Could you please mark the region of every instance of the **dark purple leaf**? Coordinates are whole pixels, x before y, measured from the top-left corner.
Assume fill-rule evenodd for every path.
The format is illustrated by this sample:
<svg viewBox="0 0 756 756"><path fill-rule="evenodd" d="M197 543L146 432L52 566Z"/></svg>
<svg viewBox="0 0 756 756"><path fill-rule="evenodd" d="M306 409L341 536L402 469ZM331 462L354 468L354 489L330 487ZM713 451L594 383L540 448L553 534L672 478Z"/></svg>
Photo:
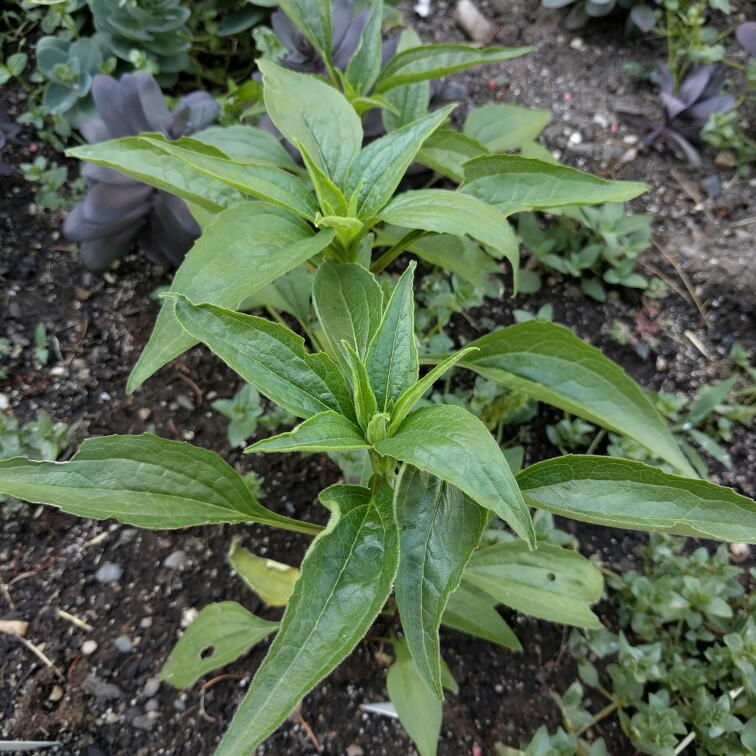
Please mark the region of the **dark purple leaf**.
<svg viewBox="0 0 756 756"><path fill-rule="evenodd" d="M98 272L105 271L118 259L130 251L133 246L142 224L141 224L113 236L104 237L95 241L86 242L79 245L79 253L83 263L91 270Z"/></svg>
<svg viewBox="0 0 756 756"><path fill-rule="evenodd" d="M663 133L664 138L668 142L675 152L682 152L683 156L687 159L689 163L695 167L701 167L701 156L694 146L680 133L668 128Z"/></svg>
<svg viewBox="0 0 756 756"><path fill-rule="evenodd" d="M155 190L144 184L136 183L132 185L121 185L97 184L90 188L85 199L81 204L84 220L99 227L122 222L126 219L137 217L149 212L151 196Z"/></svg>
<svg viewBox="0 0 756 756"><path fill-rule="evenodd" d="M695 68L683 81L680 87L678 98L684 103L685 107L689 107L695 103L703 95L711 81L715 69L712 63Z"/></svg>
<svg viewBox="0 0 756 756"><path fill-rule="evenodd" d="M739 25L735 32L736 39L751 56L756 57L756 22L744 22Z"/></svg>
<svg viewBox="0 0 756 756"><path fill-rule="evenodd" d="M703 126L710 116L715 113L723 113L733 109L736 103L736 98L730 94L723 94L714 96L700 102L689 109L685 114L686 119L699 125Z"/></svg>

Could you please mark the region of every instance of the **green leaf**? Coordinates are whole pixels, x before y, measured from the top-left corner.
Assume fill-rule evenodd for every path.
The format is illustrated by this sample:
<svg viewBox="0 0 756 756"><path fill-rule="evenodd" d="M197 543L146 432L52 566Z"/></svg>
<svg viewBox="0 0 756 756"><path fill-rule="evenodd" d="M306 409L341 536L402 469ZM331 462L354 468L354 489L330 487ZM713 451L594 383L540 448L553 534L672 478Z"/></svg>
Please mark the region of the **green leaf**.
<svg viewBox="0 0 756 756"><path fill-rule="evenodd" d="M472 196L453 191L437 189L426 189L405 192L397 196L377 214L381 220L396 225L439 233L446 233L460 236L466 234L490 247L497 258L506 257L512 266L515 276L519 267L518 241L503 213L496 208Z"/></svg>
<svg viewBox="0 0 756 756"><path fill-rule="evenodd" d="M499 602L528 615L555 622L590 628L602 628L601 623L588 607L600 599L603 586L602 574L591 562L574 551L540 542L536 551L529 551L526 544L517 541L499 543L476 552L465 569L464 580L483 590Z"/></svg>
<svg viewBox="0 0 756 756"><path fill-rule="evenodd" d="M237 573L244 583L268 605L279 607L286 606L293 590L294 585L300 574L298 569L271 559L256 556L246 549L239 546L235 538L227 557L229 563Z"/></svg>
<svg viewBox="0 0 756 756"><path fill-rule="evenodd" d="M489 152L503 152L519 148L535 139L547 125L551 116L550 111L535 110L506 104L488 104L474 109L467 118L464 125L464 134L484 146Z"/></svg>
<svg viewBox="0 0 756 756"><path fill-rule="evenodd" d="M256 616L236 602L227 601L207 605L200 611L174 647L160 671L160 679L178 689L189 688L207 673L231 663L269 635L278 629L280 623L267 621Z"/></svg>
<svg viewBox="0 0 756 756"><path fill-rule="evenodd" d="M393 645L396 656L396 660L389 669L386 682L389 697L403 726L414 742L421 756L436 756L443 716L442 703L427 686L420 675L413 661L406 643L402 640L396 640Z"/></svg>
<svg viewBox="0 0 756 756"><path fill-rule="evenodd" d="M418 380L418 356L414 332L414 303L413 280L415 265L413 260L399 280L385 309L381 321L368 349L365 361L366 369L377 400L379 412L387 412L392 404L410 387Z"/></svg>
<svg viewBox="0 0 756 756"><path fill-rule="evenodd" d="M357 217L364 221L372 219L389 201L424 142L447 118L456 105L449 105L372 142L356 156L349 167L344 183L344 190L348 197L357 196Z"/></svg>
<svg viewBox="0 0 756 756"><path fill-rule="evenodd" d="M392 109L384 109L382 113L383 124L387 132L392 132L419 119L428 113L430 94L430 81L419 81L407 85L396 87L386 94L384 98L390 105ZM404 29L399 38L397 53L422 45L420 38L413 29Z"/></svg>
<svg viewBox="0 0 756 756"><path fill-rule="evenodd" d="M90 145L83 145L66 151L67 156L112 169L150 185L169 192L210 212L217 213L244 200L237 191L218 181L202 174L165 153L160 153L137 136Z"/></svg>
<svg viewBox="0 0 756 756"><path fill-rule="evenodd" d="M398 564L398 539L392 511L391 490L384 484L373 499L368 489L344 485L334 486L320 493L320 501L332 511L332 517L326 530L314 540L301 566L301 574L282 620L281 627L217 751L215 756L246 756L282 723L301 699L345 658L365 634L388 598Z"/></svg>
<svg viewBox="0 0 756 756"><path fill-rule="evenodd" d="M183 442L166 440L150 434L135 436L112 436L86 439L70 461L61 463L34 461L19 457L0 461L0 492L34 503L48 503L69 514L98 520L112 518L124 523L144 528L163 529L229 522L257 522L303 533L318 533L320 527L281 516L268 510L256 501L241 477L215 453Z"/></svg>
<svg viewBox="0 0 756 756"><path fill-rule="evenodd" d="M207 146L191 138L185 138L171 142L161 135L140 137L143 143L156 153L164 153L184 163L202 174L229 186L244 194L279 205L311 221L318 211L318 206L307 185L302 179L278 167L266 163L236 162L216 148ZM208 153L211 149L215 154Z"/></svg>
<svg viewBox="0 0 756 756"><path fill-rule="evenodd" d="M272 452L292 452L337 451L368 449L371 445L366 441L361 429L336 411L327 411L309 418L291 431L259 441L245 449L245 453Z"/></svg>
<svg viewBox="0 0 756 756"><path fill-rule="evenodd" d="M301 265L260 289L253 295L245 300L240 309L245 311L257 308L270 307L281 312L285 312L293 316L305 327L309 325L311 309L311 297L314 275L307 267Z"/></svg>
<svg viewBox="0 0 756 756"><path fill-rule="evenodd" d="M317 202L326 216L348 216L348 204L342 192L312 158L303 144L297 140L295 144L300 153L316 192ZM354 220L346 217L342 220L346 222ZM322 215L318 211L318 221Z"/></svg>
<svg viewBox="0 0 756 756"><path fill-rule="evenodd" d="M379 75L381 68L382 57L381 50L382 44L381 29L383 14L383 1L376 3L369 18L362 31L358 47L348 64L345 74L345 78L358 97L366 95L371 89Z"/></svg>
<svg viewBox="0 0 756 756"><path fill-rule="evenodd" d="M360 119L345 97L333 87L314 76L296 73L264 60L259 60L259 67L263 74L265 103L268 114L275 125L292 145L299 141L305 148L314 162L336 185L340 185L352 160L360 151L363 135Z"/></svg>
<svg viewBox="0 0 756 756"><path fill-rule="evenodd" d="M464 165L465 180L460 191L497 207L507 215L520 211L577 205L586 205L629 200L647 191L647 185L638 182L610 181L561 165L556 165L535 159L509 155L495 155L475 159Z"/></svg>
<svg viewBox="0 0 756 756"><path fill-rule="evenodd" d="M535 536L529 513L512 473L496 442L481 421L465 409L455 405L435 405L417 410L406 418L393 436L374 445L377 451L431 473L456 486L482 506L493 511L508 523L519 536L535 548Z"/></svg>
<svg viewBox="0 0 756 756"><path fill-rule="evenodd" d="M301 170L289 153L276 136L262 129L251 126L238 124L226 126L214 126L192 135L192 139L217 148L224 153L231 159L240 162L249 161L259 163L267 163L294 172Z"/></svg>
<svg viewBox="0 0 756 756"><path fill-rule="evenodd" d="M377 401L371 386L365 366L352 347L346 341L342 341L342 346L345 350L351 376L355 409L359 425L363 430L367 430L370 423L377 413Z"/></svg>
<svg viewBox="0 0 756 756"><path fill-rule="evenodd" d="M629 436L684 473L695 475L666 425L641 389L617 364L561 326L537 321L530 321L493 332L467 345L481 350L464 359L460 364L507 388L521 392L614 431Z"/></svg>
<svg viewBox="0 0 756 756"><path fill-rule="evenodd" d="M706 481L679 477L639 462L606 457L577 455L561 457L536 464L519 473L517 480L531 505L577 520L614 527L662 532L727 541L756 543L756 502L729 489Z"/></svg>
<svg viewBox="0 0 756 756"><path fill-rule="evenodd" d="M468 238L446 234L441 234L430 237L421 237L411 242L408 249L426 262L444 269L473 284L477 289L486 290L490 275L501 272L498 264L475 242ZM379 235L379 246L392 246L403 238L409 230L393 226L382 226Z"/></svg>
<svg viewBox="0 0 756 756"><path fill-rule="evenodd" d="M457 588L466 564L479 541L488 519L488 513L460 490L436 477L404 464L397 478L394 493L395 516L399 534L399 567L395 583L396 598L403 630L415 665L421 677L439 699L443 697L441 681L441 663L438 630L450 594Z"/></svg>
<svg viewBox="0 0 756 756"><path fill-rule="evenodd" d="M697 399L690 409L682 424L688 424L696 426L710 415L718 404L722 403L730 392L738 379L737 374L718 384L704 386L698 393Z"/></svg>
<svg viewBox="0 0 756 756"><path fill-rule="evenodd" d="M510 649L521 651L522 647L518 639L508 624L495 609L495 601L488 594L463 580L449 598L441 622L445 626L489 641Z"/></svg>
<svg viewBox="0 0 756 756"><path fill-rule="evenodd" d="M310 42L323 60L331 64L332 60L332 44L333 32L330 0L319 0L315 3L310 0L279 0L278 4L286 15L299 29Z"/></svg>
<svg viewBox="0 0 756 756"><path fill-rule="evenodd" d="M532 51L535 48L476 48L460 45L423 45L418 47L414 47L398 54L384 67L376 84L376 93L382 94L398 86L415 82L443 77L468 68L512 59Z"/></svg>
<svg viewBox="0 0 756 756"><path fill-rule="evenodd" d="M342 341L346 341L355 351L361 360L365 359L369 345L380 325L383 311L383 293L375 277L363 267L355 264L342 264L326 261L318 268L313 287L313 298L315 309L324 332L340 363L348 370L349 366L343 350Z"/></svg>
<svg viewBox="0 0 756 756"><path fill-rule="evenodd" d="M323 250L335 238L333 230L320 231L316 235L305 221L286 210L265 203L253 202L223 212L195 244L174 277L171 292L184 295L192 301L205 302L235 309L249 296ZM150 340L133 370L127 385L127 391L131 393L158 369L197 343L176 321L171 303L163 304Z"/></svg>
<svg viewBox="0 0 756 756"><path fill-rule="evenodd" d="M285 326L258 317L235 312L211 305L195 305L180 295L175 300L175 314L179 323L194 338L204 343L247 382L278 405L298 416L308 418L329 410L354 420L353 407L347 386L337 367L325 353L310 354L305 351L303 339Z"/></svg>
<svg viewBox="0 0 756 756"><path fill-rule="evenodd" d="M417 156L417 161L446 177L450 178L458 183L462 182L464 177L463 165L471 160L488 154L488 150L481 144L470 137L449 129L439 129L426 140Z"/></svg>
<svg viewBox="0 0 756 756"><path fill-rule="evenodd" d="M467 354L475 349L468 348L447 357L412 386L403 393L397 401L393 411L388 435L393 435L398 427L411 411L417 403L440 377L450 369Z"/></svg>

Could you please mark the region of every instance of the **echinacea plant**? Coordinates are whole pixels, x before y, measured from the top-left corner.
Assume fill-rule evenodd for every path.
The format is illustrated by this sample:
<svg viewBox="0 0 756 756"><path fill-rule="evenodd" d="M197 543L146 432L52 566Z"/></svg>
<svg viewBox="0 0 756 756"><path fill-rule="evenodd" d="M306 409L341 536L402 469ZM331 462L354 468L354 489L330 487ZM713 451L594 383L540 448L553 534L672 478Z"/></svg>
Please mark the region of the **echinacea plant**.
<svg viewBox="0 0 756 756"><path fill-rule="evenodd" d="M507 60L528 51L446 45L411 47L380 67L380 1L347 68L348 90L340 78L298 73L262 60L264 102L274 125L303 156L303 171L270 133L239 125L210 142L148 134L75 149L69 154L149 180L202 208L204 232L174 277L151 338L128 382L133 391L159 368L201 342L265 397L302 420L293 430L255 443L247 452L361 452L368 460L359 485L338 484L321 491L318 500L331 515L325 528L264 508L238 473L212 451L149 434L88 439L70 461L59 464L18 457L0 462L0 492L28 501L52 504L71 514L159 529L218 523L259 523L315 537L301 565L280 624L260 619L235 602L220 602L201 612L180 641L181 651L163 670L163 680L179 687L236 658L271 632L276 635L217 751L218 756L246 756L279 728L299 702L360 643L383 608L401 622L403 637L391 639L397 657L387 680L392 701L423 756L435 755L445 690L454 686L440 653L439 627L446 625L512 648L520 643L494 607L500 604L547 620L593 628L602 626L589 607L601 597L600 569L575 551L537 539L531 507L596 524L744 542L756 542L756 502L700 479L642 390L615 364L564 328L540 320L498 329L449 354L419 356L414 331L414 261L408 262L388 293L375 276L392 262L401 268L403 252L438 261L445 247L460 259L468 241L479 254L519 267L518 247L508 219L514 212L627 200L644 191L644 184L604 180L576 170L520 155L494 154L473 138L445 128L453 105L414 119L366 145L360 98L370 91L385 99L398 89L484 63ZM453 368L466 370L639 441L682 474L673 476L635 461L587 455L542 461L516 474L483 422L461 405L417 406L436 380ZM302 273L306 301L300 324L314 311L318 323L299 334L282 323L238 311L246 301L273 284L282 287L293 272ZM331 14L327 0L281 0L281 4L333 72ZM457 187L399 191L406 172L424 149L460 183ZM427 704L435 729L428 734L399 702L399 693ZM224 206L218 187L231 188L252 199ZM493 545L482 536L486 530L497 530Z"/></svg>
<svg viewBox="0 0 756 756"><path fill-rule="evenodd" d="M359 48L365 28L372 17L370 8L355 14L355 0L340 0L333 6L331 16L332 40L332 63L334 72L344 80L349 63ZM276 62L297 72L323 75L327 73L327 67L322 56L292 20L280 8L271 15L271 24L274 32L288 52ZM425 109L435 109L447 103L465 98L467 91L465 86L457 82L440 79L429 81L414 86L416 100L427 89ZM399 51L420 42L412 31L380 42L380 66L382 70ZM385 132L381 108L373 108L364 117L363 128L366 137L375 137ZM258 125L272 131L276 129L266 115Z"/></svg>
<svg viewBox="0 0 756 756"><path fill-rule="evenodd" d="M149 259L158 264L178 266L200 233L200 228L182 199L111 169L86 164L82 172L89 186L86 198L72 210L65 222L64 233L70 239L79 243L82 262L92 270L105 270L137 244ZM182 98L172 112L167 108L160 87L150 74L124 74L119 81L107 75L96 75L91 91L99 115L85 120L79 129L90 144L146 132L160 133L171 140L193 133L209 125L216 117L220 107L209 94L199 91Z"/></svg>
<svg viewBox="0 0 756 756"><path fill-rule="evenodd" d="M14 142L16 137L20 130L20 126L12 121L10 119L7 106L4 102L0 101L0 154L9 142ZM0 176L4 175L6 176L14 173L14 167L0 160Z"/></svg>
<svg viewBox="0 0 756 756"><path fill-rule="evenodd" d="M619 110L622 119L650 132L643 140L644 146L650 146L661 140L667 143L675 153L681 153L695 167L701 166L700 154L692 142L699 141L700 131L712 114L729 112L735 105L737 99L731 94L725 94L721 92L725 79L725 68L720 64L706 64L696 68L688 74L682 82L676 94L674 90L673 76L668 66L662 65L660 69L661 79L660 98L664 113L663 121L659 122L641 113Z"/></svg>

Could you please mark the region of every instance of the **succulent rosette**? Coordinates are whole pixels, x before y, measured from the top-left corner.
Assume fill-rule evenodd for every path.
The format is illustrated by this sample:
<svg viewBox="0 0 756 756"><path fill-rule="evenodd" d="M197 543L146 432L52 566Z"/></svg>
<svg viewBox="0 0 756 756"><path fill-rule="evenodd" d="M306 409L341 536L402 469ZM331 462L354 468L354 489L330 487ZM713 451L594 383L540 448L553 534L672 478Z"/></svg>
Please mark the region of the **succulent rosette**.
<svg viewBox="0 0 756 756"><path fill-rule="evenodd" d="M112 169L86 163L82 170L88 186L86 198L72 210L65 222L64 233L70 240L78 242L82 260L89 269L103 271L137 245L151 261L163 265L178 266L201 231L184 201L175 196L128 177ZM159 85L150 74L124 74L119 80L106 75L96 75L92 87L93 100L98 114L82 122L80 131L90 144L150 132L158 132L170 139L176 139L207 127L218 116L218 103L207 92L197 91L181 99L172 112L168 109Z"/></svg>

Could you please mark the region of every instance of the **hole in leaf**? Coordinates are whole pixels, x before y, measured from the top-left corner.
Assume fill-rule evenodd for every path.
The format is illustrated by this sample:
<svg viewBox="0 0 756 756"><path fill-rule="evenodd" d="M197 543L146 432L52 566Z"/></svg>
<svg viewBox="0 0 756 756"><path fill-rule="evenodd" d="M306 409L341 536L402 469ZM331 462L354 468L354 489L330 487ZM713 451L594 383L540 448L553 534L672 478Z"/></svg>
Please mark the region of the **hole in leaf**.
<svg viewBox="0 0 756 756"><path fill-rule="evenodd" d="M215 648L212 644L202 649L199 653L200 659L206 659L212 656L215 652Z"/></svg>
<svg viewBox="0 0 756 756"><path fill-rule="evenodd" d="M552 572L548 572L546 575L547 580L550 582L554 582L556 579L556 575Z"/></svg>

